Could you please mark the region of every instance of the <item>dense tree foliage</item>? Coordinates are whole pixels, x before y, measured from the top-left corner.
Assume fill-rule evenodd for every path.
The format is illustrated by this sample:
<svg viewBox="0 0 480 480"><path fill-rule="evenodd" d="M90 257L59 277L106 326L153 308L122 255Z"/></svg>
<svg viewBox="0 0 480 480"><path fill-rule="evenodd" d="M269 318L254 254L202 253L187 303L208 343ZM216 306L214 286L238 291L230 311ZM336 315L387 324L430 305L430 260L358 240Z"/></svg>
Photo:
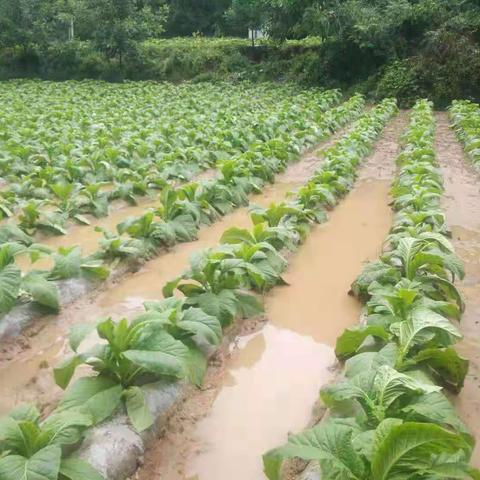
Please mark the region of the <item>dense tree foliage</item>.
<svg viewBox="0 0 480 480"><path fill-rule="evenodd" d="M225 28L231 33L244 36L248 28L255 29L261 29L266 27L267 11L265 7L265 3L261 0L232 0L229 8L225 13Z"/></svg>
<svg viewBox="0 0 480 480"><path fill-rule="evenodd" d="M35 45L48 45L75 39L92 41L96 47L110 58L117 57L121 60L123 54L137 42L152 37L158 37L162 34L167 17L168 9L163 0L5 0L0 3L0 45L10 47L20 45L26 48Z"/></svg>
<svg viewBox="0 0 480 480"><path fill-rule="evenodd" d="M76 77L89 76L106 78L137 77L179 80L198 76L223 76L231 74L263 79L291 78L313 84L346 87L354 85L378 97L397 95L406 105L420 95L432 92L437 104L445 104L451 97L480 97L480 4L478 0L1 0L0 9L0 76L15 76L15 68L24 76L33 73L53 77L69 78L67 72L73 72ZM246 38L249 28L260 28L268 33L272 41L262 49L248 51L248 44L195 42L200 37L236 36ZM194 35L196 40L151 43L144 40ZM301 39L293 48L285 48L282 42L288 39ZM321 40L313 44L302 40L312 36Z"/></svg>
<svg viewBox="0 0 480 480"><path fill-rule="evenodd" d="M121 64L123 54L134 47L135 43L150 37L158 37L163 31L166 18L167 10L163 2L154 0L85 0L87 13L86 18L89 25L99 24L92 31L92 38L99 49L103 51L110 57L118 56Z"/></svg>
<svg viewBox="0 0 480 480"><path fill-rule="evenodd" d="M232 0L167 0L167 4L169 9L169 16L166 27L166 35L171 37L180 36L188 36L194 34L210 35L219 34L224 28L224 13L230 6Z"/></svg>
<svg viewBox="0 0 480 480"><path fill-rule="evenodd" d="M329 42L346 42L362 49L375 49L377 54L397 58L439 29L472 34L478 39L480 22L480 4L477 0L112 0L3 0L0 4L0 43L7 46L60 41L71 37L70 27L73 21L77 35L86 40L92 39L105 49L120 48L124 43L151 37L158 37L165 31L166 36L188 36L196 33L204 35L235 34L245 37L248 27L263 28L274 39L301 38L308 36L317 36Z"/></svg>

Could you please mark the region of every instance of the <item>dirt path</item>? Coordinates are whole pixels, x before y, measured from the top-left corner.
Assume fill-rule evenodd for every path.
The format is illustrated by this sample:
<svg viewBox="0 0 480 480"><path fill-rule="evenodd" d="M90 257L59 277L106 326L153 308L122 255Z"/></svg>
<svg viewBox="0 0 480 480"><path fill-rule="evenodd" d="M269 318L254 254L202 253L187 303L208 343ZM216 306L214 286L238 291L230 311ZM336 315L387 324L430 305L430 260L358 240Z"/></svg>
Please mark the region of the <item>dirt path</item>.
<svg viewBox="0 0 480 480"><path fill-rule="evenodd" d="M226 229L232 226L247 227L251 226L248 208L241 208L212 225L200 229L197 241L178 244L168 252L145 264L141 270L128 276L91 297L83 298L63 310L60 314L44 317L25 330L24 335L3 343L0 349L0 384L2 388L0 399L0 415L9 411L13 406L25 401L34 402L41 407L47 407L56 401L61 393L60 389L53 385L52 367L59 363L69 352L67 334L72 325L82 323L90 323L110 316L116 319L133 316L141 312L144 301L161 298L161 290L165 282L179 275L188 267L191 254L197 251L217 245L221 236ZM267 186L262 194L253 196L250 202L266 206L271 202L283 200L287 192L304 183L321 161L319 157L321 151L331 145L342 133L341 131L314 149L308 151L300 161L291 165L285 172L278 176L275 184Z"/></svg>
<svg viewBox="0 0 480 480"><path fill-rule="evenodd" d="M465 299L467 307L460 326L465 338L458 347L461 354L470 360L470 367L464 388L454 401L461 416L477 439L477 444L473 460L476 467L480 467L480 402L480 241L480 175L472 168L468 159L464 156L462 148L448 124L448 116L444 113L437 113L436 154L444 174L445 194L443 204L446 214L447 221L452 232L452 239L456 252L465 264L466 276L463 282L458 282Z"/></svg>
<svg viewBox="0 0 480 480"><path fill-rule="evenodd" d="M361 270L363 263L376 257L391 225L391 211L388 205L388 192L398 147L397 141L407 122L407 115L403 112L387 126L374 152L362 167L356 187L331 214L329 222L314 229L301 249L291 257L291 262L285 276L290 285L274 289L266 298L267 323L256 320L245 322L241 333L229 352L217 357L209 369L204 389L193 395L172 419L165 435L147 455L144 466L133 478L143 480L259 480L263 479L261 457L266 450L284 442L287 432L300 430L310 421L311 411L321 385L331 380L335 358L333 348L335 339L345 326L356 324L360 313L360 304L347 295L350 284Z"/></svg>

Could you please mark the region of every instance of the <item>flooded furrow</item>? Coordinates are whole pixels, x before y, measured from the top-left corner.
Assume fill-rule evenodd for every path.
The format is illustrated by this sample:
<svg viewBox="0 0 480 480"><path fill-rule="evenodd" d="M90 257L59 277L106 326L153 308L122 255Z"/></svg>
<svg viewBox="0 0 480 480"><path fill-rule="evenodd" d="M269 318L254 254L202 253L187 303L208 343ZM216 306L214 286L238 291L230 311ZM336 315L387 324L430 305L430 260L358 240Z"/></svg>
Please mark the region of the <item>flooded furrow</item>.
<svg viewBox="0 0 480 480"><path fill-rule="evenodd" d="M400 133L406 124L406 114L402 113L386 127L373 153L361 168L356 187L331 213L329 222L313 229L304 245L293 255L285 277L289 285L273 289L266 297L266 323L256 320L245 322L244 329L224 361L212 364L203 390L190 399L171 421L166 434L146 456L145 465L135 477L141 480L219 480L227 477L233 480L263 480L261 455L267 450L285 441L287 432L301 430L308 422L321 385L331 380L335 363L334 346L336 338L344 328L358 323L360 304L346 293L366 261L376 258L391 224L392 215L389 206L389 190Z"/></svg>
<svg viewBox="0 0 480 480"><path fill-rule="evenodd" d="M47 235L37 234L35 240L56 252L61 247L65 247L80 246L84 256L90 255L99 249L99 243L103 236L101 232L95 230L96 226L116 234L116 226L131 216L141 216L147 209L157 207L159 202L157 198L148 197L141 200L135 205L124 205L120 208L112 209L108 216L99 218L89 217L90 225L75 224L69 227L65 235ZM44 257L32 264L26 255L16 259L17 264L25 271L31 268L42 269L49 269L53 267L53 261L51 257Z"/></svg>
<svg viewBox="0 0 480 480"><path fill-rule="evenodd" d="M92 323L106 317L117 319L124 317L131 317L141 312L143 308L143 302L162 298L162 288L165 283L179 275L188 267L190 256L195 252L217 245L224 231L233 226L249 228L251 224L248 208L240 208L211 225L201 228L196 241L178 244L166 253L146 263L138 272L130 274L92 297L82 299L67 307L58 315L47 316L36 321L34 325L26 329L22 336L5 343L0 349L0 384L2 388L2 395L0 399L0 416L21 401L33 401L42 407L46 407L55 402L61 392L53 384L52 368L69 352L67 337L69 328L73 325L81 323ZM328 147L340 135L338 134L307 153L299 162L292 165L283 173L277 176L276 184L266 186L261 194L252 196L251 203L267 206L272 202L284 200L287 193L304 183L319 164L320 159L314 154Z"/></svg>
<svg viewBox="0 0 480 480"><path fill-rule="evenodd" d="M114 233L116 233L116 226L131 216L141 216L147 209L158 207L159 203L158 194L138 198L136 205L131 205L121 200L117 200L110 203L109 216L97 218L91 215L84 215L90 221L90 225L76 224L70 225L65 235L49 235L38 233L35 236L36 241L50 248L54 251L61 247L81 246L83 256L90 255L99 249L99 243L103 236L101 232L94 230L98 227ZM25 271L30 268L45 269L50 269L53 265L53 260L49 257L45 257L37 261L32 265L27 256L17 258L17 264ZM201 181L210 179L214 177L216 173L216 169L208 169L192 177L191 182ZM181 182L173 182L170 184L179 186Z"/></svg>
<svg viewBox="0 0 480 480"><path fill-rule="evenodd" d="M465 299L466 307L460 326L464 339L458 346L459 353L470 360L470 367L462 392L453 399L458 412L478 441L472 462L476 467L480 467L480 404L480 243L480 175L471 166L453 132L449 127L447 114L439 113L437 117L437 128L436 147L437 157L443 172L445 189L443 204L447 222L452 232L452 239L455 250L464 263L466 274L465 279L457 283Z"/></svg>

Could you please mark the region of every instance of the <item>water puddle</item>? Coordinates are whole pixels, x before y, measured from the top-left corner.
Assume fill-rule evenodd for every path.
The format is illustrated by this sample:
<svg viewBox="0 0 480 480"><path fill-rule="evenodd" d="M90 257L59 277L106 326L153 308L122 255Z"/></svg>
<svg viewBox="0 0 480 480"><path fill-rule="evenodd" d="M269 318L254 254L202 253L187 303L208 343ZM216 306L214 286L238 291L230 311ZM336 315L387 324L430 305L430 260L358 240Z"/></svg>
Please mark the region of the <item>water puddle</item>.
<svg viewBox="0 0 480 480"><path fill-rule="evenodd" d="M305 243L291 258L285 277L290 285L274 289L266 298L266 314L268 322L261 331L239 338L239 348L235 349L218 384L218 394L212 398L210 410L200 419L186 439L183 433L169 435L147 458L146 467L140 471L139 479L196 480L246 480L263 479L261 456L267 450L284 442L287 432L301 431L307 424L320 387L332 379L335 362L334 348L335 340L345 327L357 324L361 305L347 294L351 283L366 261L376 258L380 252L383 240L391 225L392 215L389 206L389 191L394 159L398 150L397 139L405 120L402 114L388 126L374 153L362 168L356 188L331 212L329 222L313 229ZM172 452L171 444L179 446L179 452ZM179 431L183 430L180 417ZM169 454L161 453L166 448Z"/></svg>
<svg viewBox="0 0 480 480"><path fill-rule="evenodd" d="M464 262L466 274L465 279L457 284L465 297L466 309L460 325L464 339L458 346L458 351L470 361L470 366L463 390L453 400L459 414L477 439L477 444L473 458L474 466L480 467L480 407L480 239L480 187L479 176L470 165L468 159L464 157L462 149L448 125L448 117L443 113L437 115L437 134L436 151L444 178L445 192L443 204L449 226L452 232L452 239L456 252Z"/></svg>
<svg viewBox="0 0 480 480"><path fill-rule="evenodd" d="M345 327L357 322L360 307L358 301L347 294L351 283L361 270L363 263L378 256L382 241L391 225L391 214L388 204L389 183L385 181L363 181L337 208L331 216L330 222L315 229L308 240L293 258L285 278L289 286L274 289L267 299L267 310L272 323L281 327L290 329L333 347L337 336Z"/></svg>
<svg viewBox="0 0 480 480"><path fill-rule="evenodd" d="M242 340L242 345L230 365L224 385L214 404L212 413L204 420L199 422L195 434L199 446L197 452L187 467L186 478L190 480L252 479L263 478L259 455L285 438L285 425L300 427L309 422L310 408L318 397L318 385L327 382L331 375L328 366L332 364L334 355L331 348L292 331L279 328L273 325L266 325L262 331Z"/></svg>

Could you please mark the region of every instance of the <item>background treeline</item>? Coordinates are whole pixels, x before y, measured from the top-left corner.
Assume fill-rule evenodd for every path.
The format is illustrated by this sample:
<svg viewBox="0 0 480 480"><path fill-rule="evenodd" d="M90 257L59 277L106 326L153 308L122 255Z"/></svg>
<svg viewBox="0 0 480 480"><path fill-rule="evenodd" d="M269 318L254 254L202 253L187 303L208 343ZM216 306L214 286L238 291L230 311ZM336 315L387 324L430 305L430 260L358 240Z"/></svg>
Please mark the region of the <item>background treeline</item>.
<svg viewBox="0 0 480 480"><path fill-rule="evenodd" d="M480 98L480 0L0 0L0 78L32 76L55 79L78 78L182 80L192 79L197 81L228 77L256 80L272 79L300 81L304 83L356 89L378 98L395 94L406 106L419 96L429 95L440 108L455 98ZM246 38L248 27L261 28L268 33L269 39L252 48Z"/></svg>

